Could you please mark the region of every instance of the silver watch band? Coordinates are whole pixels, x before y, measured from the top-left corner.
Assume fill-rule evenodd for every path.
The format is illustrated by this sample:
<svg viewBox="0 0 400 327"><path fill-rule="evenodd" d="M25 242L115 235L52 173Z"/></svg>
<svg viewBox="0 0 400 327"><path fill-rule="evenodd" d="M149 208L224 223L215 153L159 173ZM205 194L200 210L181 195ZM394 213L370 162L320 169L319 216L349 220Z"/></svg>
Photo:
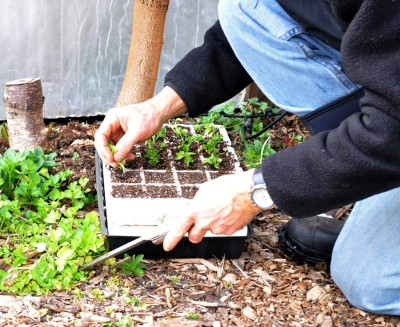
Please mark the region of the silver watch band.
<svg viewBox="0 0 400 327"><path fill-rule="evenodd" d="M265 183L262 172L262 168L256 168L253 175L253 186L261 184L265 184Z"/></svg>

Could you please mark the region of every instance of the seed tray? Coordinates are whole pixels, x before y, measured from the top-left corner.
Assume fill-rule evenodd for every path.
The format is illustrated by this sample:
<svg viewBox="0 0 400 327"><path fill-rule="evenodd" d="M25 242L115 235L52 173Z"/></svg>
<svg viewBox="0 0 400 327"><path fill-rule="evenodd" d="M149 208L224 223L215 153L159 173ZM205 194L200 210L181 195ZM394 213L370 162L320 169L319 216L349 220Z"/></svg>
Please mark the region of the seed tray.
<svg viewBox="0 0 400 327"><path fill-rule="evenodd" d="M166 161L159 167L146 167L140 149L140 145L135 146L136 160L139 164L132 168L127 168L122 177L111 167L104 164L96 153L96 179L102 232L108 237L111 250L147 233L162 223L171 222L183 213L201 183L220 176L221 172L204 165L198 165L193 169L181 169L175 160L173 154L176 141L167 138L162 141L166 144L167 152ZM149 242L132 250L130 254L143 253L147 258L164 257L218 257L235 258L240 256L243 248L244 242L253 233L250 225L229 236L216 235L208 231L200 244L193 244L185 237L172 252L164 252L161 245L155 245ZM226 155L230 157L230 161L223 174L231 174L242 171L238 160L225 129L220 125L219 130L223 137ZM193 127L189 125L165 125L173 129L177 126L189 129L191 134L195 134ZM199 160L204 159L200 153Z"/></svg>

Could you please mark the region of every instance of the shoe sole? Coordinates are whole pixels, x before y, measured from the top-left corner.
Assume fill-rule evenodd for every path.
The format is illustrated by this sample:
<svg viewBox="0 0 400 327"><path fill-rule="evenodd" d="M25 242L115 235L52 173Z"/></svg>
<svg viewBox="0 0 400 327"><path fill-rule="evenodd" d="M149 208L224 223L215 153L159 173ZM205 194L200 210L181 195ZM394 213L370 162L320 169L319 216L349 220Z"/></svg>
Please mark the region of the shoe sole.
<svg viewBox="0 0 400 327"><path fill-rule="evenodd" d="M318 252L298 243L294 241L291 237L286 231L285 225L278 230L278 246L281 251L292 260L297 263L302 264L306 263L313 266L324 264L328 267L331 259L331 256Z"/></svg>

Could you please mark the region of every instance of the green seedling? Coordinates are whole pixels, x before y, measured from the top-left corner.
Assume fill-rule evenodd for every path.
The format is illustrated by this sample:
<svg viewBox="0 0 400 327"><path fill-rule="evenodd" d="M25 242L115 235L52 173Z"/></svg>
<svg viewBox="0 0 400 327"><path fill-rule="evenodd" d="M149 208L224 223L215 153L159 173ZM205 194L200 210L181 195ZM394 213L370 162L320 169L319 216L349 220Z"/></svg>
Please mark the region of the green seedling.
<svg viewBox="0 0 400 327"><path fill-rule="evenodd" d="M129 304L133 306L139 306L140 302L140 299L137 297L125 296L123 299L123 301L127 304Z"/></svg>
<svg viewBox="0 0 400 327"><path fill-rule="evenodd" d="M202 146L205 151L209 154L216 154L218 150L218 145L222 143L223 139L221 134L217 133L219 134L215 134Z"/></svg>
<svg viewBox="0 0 400 327"><path fill-rule="evenodd" d="M119 321L115 322L107 322L102 324L102 326L113 327L130 327L134 326L134 323L130 315L124 315Z"/></svg>
<svg viewBox="0 0 400 327"><path fill-rule="evenodd" d="M119 168L124 172L125 172L126 168L125 169L126 160L125 160L118 162L117 160L117 163ZM109 140L108 145L113 155L115 154L116 150L115 145L110 141Z"/></svg>
<svg viewBox="0 0 400 327"><path fill-rule="evenodd" d="M176 154L176 160L181 160L183 159L186 166L188 166L194 162L193 156L196 154L194 152L190 152L180 151Z"/></svg>
<svg viewBox="0 0 400 327"><path fill-rule="evenodd" d="M151 139L153 143L158 143L156 142L160 139L164 139L166 135L166 128L164 125L159 132L153 135Z"/></svg>
<svg viewBox="0 0 400 327"><path fill-rule="evenodd" d="M180 278L177 276L172 276L169 278L170 282L171 282L175 284L179 283L180 282Z"/></svg>
<svg viewBox="0 0 400 327"><path fill-rule="evenodd" d="M153 166L157 165L160 161L159 157L159 153L165 148L165 144L164 143L160 143L158 146L158 150L157 147L157 145L148 140L147 142L146 140L147 149L146 153L144 156L149 159L149 164Z"/></svg>
<svg viewBox="0 0 400 327"><path fill-rule="evenodd" d="M198 320L199 320L200 317L199 316L197 313L190 311L189 311L186 316L187 319Z"/></svg>
<svg viewBox="0 0 400 327"><path fill-rule="evenodd" d="M189 135L189 134L188 130L180 127L176 127L175 130L175 134L180 138L183 140Z"/></svg>
<svg viewBox="0 0 400 327"><path fill-rule="evenodd" d="M206 158L202 161L204 165L205 164L209 165L217 169L219 168L222 161L222 159L217 156L217 155L213 153L208 157Z"/></svg>
<svg viewBox="0 0 400 327"><path fill-rule="evenodd" d="M142 254L138 254L140 255L132 256L130 260L121 264L120 266L122 269L122 273L125 274L132 274L132 273L137 276L143 276L144 274L144 270L147 269L145 265L140 261L142 261L144 256Z"/></svg>
<svg viewBox="0 0 400 327"><path fill-rule="evenodd" d="M104 299L105 297L104 293L99 289L96 289L96 288L92 290L92 294L96 300L100 300L100 301Z"/></svg>
<svg viewBox="0 0 400 327"><path fill-rule="evenodd" d="M78 152L74 152L72 156L72 160L74 161L79 158L79 153Z"/></svg>

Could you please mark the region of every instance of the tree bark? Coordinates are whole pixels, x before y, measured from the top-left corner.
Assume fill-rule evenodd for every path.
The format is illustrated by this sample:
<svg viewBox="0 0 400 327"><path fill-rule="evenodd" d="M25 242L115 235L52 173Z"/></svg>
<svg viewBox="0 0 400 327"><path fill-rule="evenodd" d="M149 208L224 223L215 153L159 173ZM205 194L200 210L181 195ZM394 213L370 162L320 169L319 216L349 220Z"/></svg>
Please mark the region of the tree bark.
<svg viewBox="0 0 400 327"><path fill-rule="evenodd" d="M7 123L9 142L10 147L16 150L22 150L26 148L31 148L37 146L45 147L47 144L47 136L43 116L43 108L44 98L42 92L42 86L39 78L28 78L9 82L5 84L4 100L7 117Z"/></svg>
<svg viewBox="0 0 400 327"><path fill-rule="evenodd" d="M169 0L135 0L131 41L125 76L120 95L117 101L116 107L133 104L145 101L153 96L157 77L161 53L166 15L168 8Z"/></svg>
<svg viewBox="0 0 400 327"><path fill-rule="evenodd" d="M248 84L250 85L246 87L245 101L247 101L251 98L256 97L260 100L258 101L266 101L267 99L267 98L263 93L256 83L252 82L254 83Z"/></svg>

